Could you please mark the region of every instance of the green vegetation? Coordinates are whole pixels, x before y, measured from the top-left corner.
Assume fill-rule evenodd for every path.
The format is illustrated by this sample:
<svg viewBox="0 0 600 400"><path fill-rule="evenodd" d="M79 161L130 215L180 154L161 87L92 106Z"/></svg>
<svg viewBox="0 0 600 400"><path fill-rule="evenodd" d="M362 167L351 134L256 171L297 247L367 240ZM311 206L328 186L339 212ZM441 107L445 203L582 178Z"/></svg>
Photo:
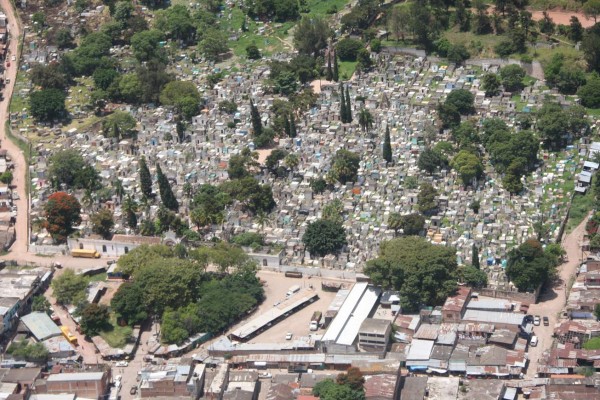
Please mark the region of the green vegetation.
<svg viewBox="0 0 600 400"><path fill-rule="evenodd" d="M544 250L540 242L535 239L530 239L519 246L514 248L509 252L506 273L509 278L521 292L530 292L535 290L541 285L554 278L556 273L556 268L560 262L559 252L555 252L553 248L549 247Z"/></svg>
<svg viewBox="0 0 600 400"><path fill-rule="evenodd" d="M433 306L443 304L447 297L453 294L456 288L457 274L457 265L455 248L436 246L419 237L410 236L386 241L381 243L379 257L368 262L364 272L377 284L387 289L399 290L402 309L408 311L416 311L423 305Z"/></svg>
<svg viewBox="0 0 600 400"><path fill-rule="evenodd" d="M594 210L594 196L591 190L589 190L583 195L578 193L574 193L572 201L566 228L568 233L574 229L586 218L590 211Z"/></svg>
<svg viewBox="0 0 600 400"><path fill-rule="evenodd" d="M42 343L30 343L26 340L23 340L19 342L12 342L10 346L8 347L7 352L17 359L21 359L30 362L42 363L46 362L49 356L49 352Z"/></svg>
<svg viewBox="0 0 600 400"><path fill-rule="evenodd" d="M118 319L131 325L139 323L151 316L160 318L162 326L162 338L164 342L180 344L189 336L199 332L219 333L234 323L263 300L263 290L255 273L256 265L240 248L221 242L213 247L204 247L190 251L186 258L176 257L176 251L165 246L140 246L121 258L118 263L120 269L134 277L133 283L121 285L110 304ZM209 263L220 266L220 274L210 273L205 271Z"/></svg>
<svg viewBox="0 0 600 400"><path fill-rule="evenodd" d="M584 342L583 347L584 349L589 350L599 350L600 348L600 337L594 337Z"/></svg>
<svg viewBox="0 0 600 400"><path fill-rule="evenodd" d="M111 347L116 348L123 348L132 338L132 328L126 325L121 327L117 322L115 315L111 314L108 321L109 325L99 332L99 334Z"/></svg>

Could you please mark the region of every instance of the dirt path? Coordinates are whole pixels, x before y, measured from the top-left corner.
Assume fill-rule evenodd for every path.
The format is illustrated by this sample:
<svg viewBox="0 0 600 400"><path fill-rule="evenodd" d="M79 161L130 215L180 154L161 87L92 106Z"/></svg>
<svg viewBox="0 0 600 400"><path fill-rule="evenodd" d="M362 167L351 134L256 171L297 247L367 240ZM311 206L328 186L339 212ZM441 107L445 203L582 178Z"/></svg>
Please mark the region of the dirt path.
<svg viewBox="0 0 600 400"><path fill-rule="evenodd" d="M537 366L541 358L544 351L549 350L553 342L552 338L555 324L560 321L560 314L566 303L567 297L567 287L570 279L575 275L577 268L581 262L581 256L580 243L584 234L587 217L572 232L563 238L562 245L567 254L567 262L558 267L559 280L553 289L541 295L539 303L530 306L529 310L529 314L534 315L547 316L550 321L549 326L543 326L543 324L534 328L535 335L538 336L539 342L538 347L530 347L529 352L529 358L530 362L527 372L527 377L533 378L537 372Z"/></svg>
<svg viewBox="0 0 600 400"><path fill-rule="evenodd" d="M556 10L548 10L547 13L555 24L560 25L569 25L571 16L576 16L584 28L590 27L594 25L594 20L586 17L583 13L579 12L575 12ZM543 11L536 11L530 10L533 20L538 21L543 19Z"/></svg>

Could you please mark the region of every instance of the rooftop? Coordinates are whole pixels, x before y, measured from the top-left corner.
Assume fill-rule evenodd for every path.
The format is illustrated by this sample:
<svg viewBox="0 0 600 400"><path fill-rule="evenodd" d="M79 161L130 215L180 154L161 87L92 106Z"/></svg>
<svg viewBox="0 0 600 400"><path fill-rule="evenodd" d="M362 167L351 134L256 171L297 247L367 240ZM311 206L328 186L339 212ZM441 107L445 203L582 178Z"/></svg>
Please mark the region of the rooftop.
<svg viewBox="0 0 600 400"><path fill-rule="evenodd" d="M74 373L67 373L53 374L48 376L47 381L50 382L81 381L98 381L102 380L104 376L104 372L76 372Z"/></svg>
<svg viewBox="0 0 600 400"><path fill-rule="evenodd" d="M51 318L45 312L33 312L20 318L21 320L38 341L42 341L55 336L61 336L62 334L61 330Z"/></svg>
<svg viewBox="0 0 600 400"><path fill-rule="evenodd" d="M390 321L386 320L371 318L366 318L361 325L359 331L361 333L367 333L383 335L386 333L390 325Z"/></svg>

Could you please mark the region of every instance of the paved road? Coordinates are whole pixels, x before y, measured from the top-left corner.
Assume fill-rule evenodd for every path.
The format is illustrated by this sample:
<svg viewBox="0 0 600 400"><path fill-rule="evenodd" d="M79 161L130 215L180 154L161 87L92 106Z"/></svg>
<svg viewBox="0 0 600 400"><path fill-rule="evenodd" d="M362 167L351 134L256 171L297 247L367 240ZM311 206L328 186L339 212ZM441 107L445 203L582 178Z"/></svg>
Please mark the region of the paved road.
<svg viewBox="0 0 600 400"><path fill-rule="evenodd" d="M578 227L563 238L562 245L567 254L567 262L559 266L558 272L560 279L554 288L541 296L539 303L530 306L529 310L529 314L534 315L547 316L550 320L549 326L542 325L534 327L534 331L539 340L538 347L529 347L529 357L530 361L527 373L528 378L534 377L537 372L537 366L544 351L549 350L553 342L553 333L555 324L560 321L560 314L566 303L567 295L567 287L570 279L574 276L581 261L581 256L580 243L585 232L585 226L587 219L586 217Z"/></svg>
<svg viewBox="0 0 600 400"><path fill-rule="evenodd" d="M6 150L12 159L15 166L14 175L14 179L20 199L15 202L18 210L16 228L16 241L11 248L12 257L15 259L21 259L23 255L27 253L28 229L28 199L25 188L26 182L26 173L27 165L24 155L17 145L7 138L6 126L4 122L9 121L9 106L16 79L19 60L18 47L21 37L21 31L20 22L17 18L9 0L0 0L0 6L7 16L10 36L10 40L7 58L10 62L10 66L6 68L4 75L6 79L10 79L10 83L6 85L3 91L4 99L0 103L0 143L2 148ZM16 55L16 60L12 62L11 57Z"/></svg>

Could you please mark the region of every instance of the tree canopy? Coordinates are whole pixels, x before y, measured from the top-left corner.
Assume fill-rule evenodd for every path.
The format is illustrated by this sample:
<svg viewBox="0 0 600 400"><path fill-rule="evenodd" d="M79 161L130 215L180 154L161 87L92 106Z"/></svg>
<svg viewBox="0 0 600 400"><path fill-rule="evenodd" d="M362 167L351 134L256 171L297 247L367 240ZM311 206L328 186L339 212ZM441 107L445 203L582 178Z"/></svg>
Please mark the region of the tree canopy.
<svg viewBox="0 0 600 400"><path fill-rule="evenodd" d="M78 225L81 221L80 213L81 205L75 197L64 192L56 192L49 197L44 207L45 220L43 225L52 236L55 242L60 243L64 243L68 235L73 232L73 225Z"/></svg>
<svg viewBox="0 0 600 400"><path fill-rule="evenodd" d="M344 149L339 149L332 159L332 163L330 171L331 178L338 181L342 184L349 182L355 182L357 178L358 168L359 168L360 156L357 154Z"/></svg>
<svg viewBox="0 0 600 400"><path fill-rule="evenodd" d="M540 242L534 239L529 239L519 246L514 248L509 252L506 273L509 278L520 291L534 291L542 284L554 276L556 267L559 262L556 255L545 252Z"/></svg>
<svg viewBox="0 0 600 400"><path fill-rule="evenodd" d="M120 271L131 273L135 280L120 287L112 301L111 305L119 317L131 324L138 323L153 315L160 317L162 338L165 342L179 344L192 335L199 332L209 332L215 334L222 331L235 322L263 300L264 292L255 273L256 266L242 250L235 246L221 243L213 248L202 247L190 252L186 258L175 257L175 251L164 245L152 246L140 246L121 258L118 263ZM220 266L221 273L217 274L205 271L208 261Z"/></svg>
<svg viewBox="0 0 600 400"><path fill-rule="evenodd" d="M66 108L65 104L66 96L64 92L58 89L52 88L33 91L30 95L29 103L32 116L40 121L50 121L63 119L66 115Z"/></svg>
<svg viewBox="0 0 600 400"><path fill-rule="evenodd" d="M401 306L403 311L410 312L418 311L422 304L432 306L443 304L447 297L453 294L456 288L457 270L456 252L455 248L434 245L419 237L413 236L409 236L386 241L381 243L379 257L368 262L364 272L377 284L386 288L400 291Z"/></svg>
<svg viewBox="0 0 600 400"><path fill-rule="evenodd" d="M329 254L338 254L347 243L345 230L339 221L334 221L325 219L321 219L308 225L304 234L302 240L312 257L323 257Z"/></svg>

